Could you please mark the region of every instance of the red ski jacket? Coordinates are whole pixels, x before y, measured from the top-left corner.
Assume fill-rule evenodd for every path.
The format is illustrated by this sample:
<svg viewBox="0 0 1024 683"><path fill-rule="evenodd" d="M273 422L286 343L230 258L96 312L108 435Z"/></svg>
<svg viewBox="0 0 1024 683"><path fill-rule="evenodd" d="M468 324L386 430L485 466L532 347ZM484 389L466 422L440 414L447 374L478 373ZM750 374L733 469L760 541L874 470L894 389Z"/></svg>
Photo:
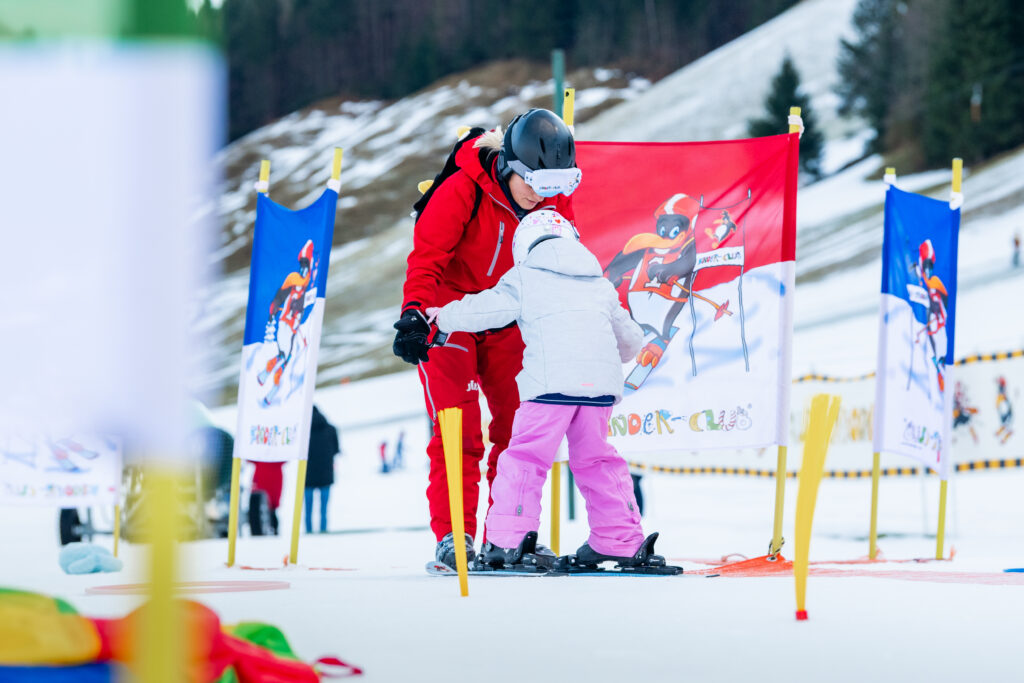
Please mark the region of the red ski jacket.
<svg viewBox="0 0 1024 683"><path fill-rule="evenodd" d="M456 164L460 167L437 188L415 226L413 249L408 258L402 310L443 305L468 293L476 293L493 287L504 273L512 267L512 237L519 221L507 198L493 176L494 161L486 172L481 163L480 150L467 141L456 154ZM532 210L553 209L574 222L571 198L559 194L540 203ZM470 220L476 196L476 185L483 191L476 217Z"/></svg>

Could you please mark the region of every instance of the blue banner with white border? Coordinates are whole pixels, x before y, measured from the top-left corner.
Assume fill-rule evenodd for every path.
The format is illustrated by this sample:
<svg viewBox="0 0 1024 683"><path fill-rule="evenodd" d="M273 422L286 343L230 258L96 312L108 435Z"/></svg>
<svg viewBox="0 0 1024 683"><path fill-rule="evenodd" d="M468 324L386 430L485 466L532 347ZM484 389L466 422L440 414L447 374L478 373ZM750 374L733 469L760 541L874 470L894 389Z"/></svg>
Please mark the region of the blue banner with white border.
<svg viewBox="0 0 1024 683"><path fill-rule="evenodd" d="M239 408L235 455L249 460L284 461L305 458L320 335L338 192L328 188L312 205L300 210L291 210L276 203L263 193L258 195L238 401Z"/></svg>
<svg viewBox="0 0 1024 683"><path fill-rule="evenodd" d="M900 190L890 185L886 195L883 246L875 441L875 451L906 455L924 463L945 477L948 470L953 370L958 237L961 210L947 202Z"/></svg>

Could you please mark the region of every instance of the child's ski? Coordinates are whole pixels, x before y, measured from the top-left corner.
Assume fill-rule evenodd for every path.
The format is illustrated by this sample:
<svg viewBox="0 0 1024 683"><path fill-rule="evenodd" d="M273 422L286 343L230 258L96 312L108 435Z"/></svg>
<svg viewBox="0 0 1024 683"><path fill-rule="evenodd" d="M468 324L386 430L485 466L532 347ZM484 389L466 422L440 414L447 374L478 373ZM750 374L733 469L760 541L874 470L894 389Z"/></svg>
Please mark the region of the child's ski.
<svg viewBox="0 0 1024 683"><path fill-rule="evenodd" d="M542 568L525 565L516 565L497 569L479 565L472 563L468 569L468 574L475 576L481 575L490 576L542 576L547 572ZM426 570L428 574L436 576L458 576L457 570L440 561L431 561L426 564Z"/></svg>

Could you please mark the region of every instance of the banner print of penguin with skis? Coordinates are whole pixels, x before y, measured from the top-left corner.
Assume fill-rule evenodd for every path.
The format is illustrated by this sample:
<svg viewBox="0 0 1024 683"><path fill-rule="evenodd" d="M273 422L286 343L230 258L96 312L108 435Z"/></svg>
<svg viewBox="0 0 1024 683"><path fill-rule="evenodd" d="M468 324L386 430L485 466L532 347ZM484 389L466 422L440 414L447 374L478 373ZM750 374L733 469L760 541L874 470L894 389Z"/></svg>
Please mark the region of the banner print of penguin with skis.
<svg viewBox="0 0 1024 683"><path fill-rule="evenodd" d="M608 431L617 449L636 455L656 450L759 447L787 444L794 276L798 135L794 134L744 140L689 143L641 143L579 142L577 160L584 177L573 203L582 241L594 252L625 306L646 334L638 356L624 366L624 399L613 411Z"/></svg>
<svg viewBox="0 0 1024 683"><path fill-rule="evenodd" d="M951 207L949 202L902 191L891 185L886 193L878 364L878 380L876 388L875 451L906 455L926 464L945 478L948 472L952 415L956 384L950 374L953 369L958 240L960 209Z"/></svg>
<svg viewBox="0 0 1024 683"><path fill-rule="evenodd" d="M275 203L262 193L257 197L257 211L239 390L239 417L235 456L250 460L281 461L306 458L301 440L309 425L324 304L324 296L333 234L337 192L329 187L310 207L294 211Z"/></svg>

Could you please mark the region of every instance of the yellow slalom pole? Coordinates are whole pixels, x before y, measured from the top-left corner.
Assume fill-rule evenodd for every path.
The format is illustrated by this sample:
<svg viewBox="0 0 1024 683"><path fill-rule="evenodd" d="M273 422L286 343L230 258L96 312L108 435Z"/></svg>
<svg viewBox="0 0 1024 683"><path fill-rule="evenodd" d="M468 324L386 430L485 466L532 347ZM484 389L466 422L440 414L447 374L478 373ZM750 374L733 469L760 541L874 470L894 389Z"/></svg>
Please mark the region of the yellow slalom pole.
<svg viewBox="0 0 1024 683"><path fill-rule="evenodd" d="M185 673L185 634L179 602L174 600L174 584L177 577L177 544L179 517L178 477L166 464L150 465L144 481L146 491L145 504L148 509L146 535L150 544L150 599L143 614L138 648L140 679L146 683L177 683Z"/></svg>
<svg viewBox="0 0 1024 683"><path fill-rule="evenodd" d="M289 562L293 565L297 563L297 559L299 539L300 525L303 509L304 492L307 464L307 459L304 458L298 461L298 469L295 494L290 552Z"/></svg>
<svg viewBox="0 0 1024 683"><path fill-rule="evenodd" d="M114 507L113 552L113 556L118 557L120 529L120 505L116 503Z"/></svg>
<svg viewBox="0 0 1024 683"><path fill-rule="evenodd" d="M869 540L869 559L874 560L877 555L877 518L878 498L880 475L880 453L876 451L873 456L871 499Z"/></svg>
<svg viewBox="0 0 1024 683"><path fill-rule="evenodd" d="M258 189L258 193L267 194L269 193L268 182L269 184L270 166L270 161L265 159L261 161L259 176L260 187Z"/></svg>
<svg viewBox="0 0 1024 683"><path fill-rule="evenodd" d="M946 506L948 481L944 478L940 484L939 508L938 519L937 542L935 559L939 560L943 559Z"/></svg>
<svg viewBox="0 0 1024 683"><path fill-rule="evenodd" d="M339 147L335 147L332 165L331 180L340 180L340 176L342 165L343 153L343 149Z"/></svg>
<svg viewBox="0 0 1024 683"><path fill-rule="evenodd" d="M806 620L806 585L809 568L809 546L818 490L824 469L824 465L833 428L838 416L840 397L819 393L811 401L810 422L804 444L804 451L799 476L797 499L794 550L794 571L797 609L796 620Z"/></svg>
<svg viewBox="0 0 1024 683"><path fill-rule="evenodd" d="M802 111L801 107L790 107L789 112L790 116L800 116ZM788 133L800 133L800 126L796 124L789 124Z"/></svg>
<svg viewBox="0 0 1024 683"><path fill-rule="evenodd" d="M962 176L963 162L962 158L954 158L952 162L952 170L953 174L952 183L952 192L961 192L962 188Z"/></svg>
<svg viewBox="0 0 1024 683"><path fill-rule="evenodd" d="M571 128L574 126L574 104L575 88L567 88L564 90L563 109L563 119L567 126Z"/></svg>
<svg viewBox="0 0 1024 683"><path fill-rule="evenodd" d="M768 555L769 560L774 560L781 550L784 540L782 536L782 525L784 506L785 485L787 462L787 446L779 446L777 459L776 476L775 507L774 512L773 533Z"/></svg>
<svg viewBox="0 0 1024 683"><path fill-rule="evenodd" d="M227 567L234 567L238 526L238 522L240 478L240 469L241 459L237 457L233 457L232 461L231 480L231 486L229 500L228 543L228 554Z"/></svg>
<svg viewBox="0 0 1024 683"><path fill-rule="evenodd" d="M438 415L445 461L456 562L461 594L464 597L468 596L468 563L464 539L465 535L464 513L462 493L463 468L462 463L463 452L462 447L462 410L458 408L450 408L439 411Z"/></svg>
<svg viewBox="0 0 1024 683"><path fill-rule="evenodd" d="M560 555L559 544L560 546L560 500L561 462L555 461L552 466L551 473L551 537L550 535L551 548L555 555Z"/></svg>

